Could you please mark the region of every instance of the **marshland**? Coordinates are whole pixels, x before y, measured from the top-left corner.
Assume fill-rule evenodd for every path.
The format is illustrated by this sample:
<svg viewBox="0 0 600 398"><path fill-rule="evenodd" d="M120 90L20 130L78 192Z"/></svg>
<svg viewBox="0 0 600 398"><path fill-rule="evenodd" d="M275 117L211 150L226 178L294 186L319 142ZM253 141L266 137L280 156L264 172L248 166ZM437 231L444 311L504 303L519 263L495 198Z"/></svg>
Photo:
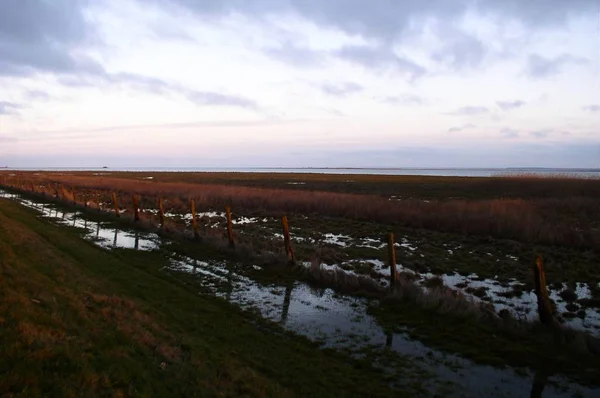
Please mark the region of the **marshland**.
<svg viewBox="0 0 600 398"><path fill-rule="evenodd" d="M350 395L355 385L369 379L355 394L423 396L516 396L527 390L549 396L598 395L600 375L600 212L600 179L565 176L516 175L491 177L457 177L295 173L47 172L2 171L0 177L2 186L3 232L10 235L11 222L38 237L24 239L11 250L22 250L42 262L45 255L74 257L98 274L119 280L110 287L132 297L132 304L150 307L162 320L175 310L178 317L162 329L141 343L139 355L150 355L160 366L193 372L206 342L194 334L198 327L186 321L208 312L225 326L227 313L249 322L241 332L216 327L213 338L243 353L227 366L224 385L215 382L205 387L214 391L240 388L252 395L275 395L278 388L291 394ZM290 362L257 364L242 341L258 331L266 338L277 336L275 351L301 347L287 358ZM316 379L300 388L302 378L312 378L319 368L296 369L293 357L310 354L324 357L319 362L333 371L326 380L339 380L345 388ZM542 260L552 322L541 322L534 278L537 257ZM127 322L109 311L119 311L121 304L115 309L102 309L103 322ZM158 334L171 336L171 357L163 355ZM32 340L65 341L49 332L37 332ZM168 298L189 293L198 306ZM151 281L165 284L157 297L150 295ZM133 326L121 325L136 342L140 336ZM65 240L57 254L49 253L58 240ZM65 289L69 281L56 279L56 289ZM250 366L253 380L242 382L246 370ZM108 302L92 298L92 304L102 307ZM391 252L395 257L395 273L390 271ZM114 262L116 268L103 268L103 261ZM151 376L145 369L139 369L141 379ZM289 227L287 232L281 222L285 215ZM47 249L35 249L42 240ZM19 375L11 379L18 386Z"/></svg>

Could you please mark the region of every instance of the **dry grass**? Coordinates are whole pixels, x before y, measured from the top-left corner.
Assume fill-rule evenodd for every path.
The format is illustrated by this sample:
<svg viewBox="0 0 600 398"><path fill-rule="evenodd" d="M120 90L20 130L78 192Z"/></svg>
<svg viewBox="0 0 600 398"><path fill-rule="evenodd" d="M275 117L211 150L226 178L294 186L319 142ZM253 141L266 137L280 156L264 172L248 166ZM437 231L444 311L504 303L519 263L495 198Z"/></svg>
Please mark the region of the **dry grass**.
<svg viewBox="0 0 600 398"><path fill-rule="evenodd" d="M47 193L54 191L48 183L64 185L68 188L64 199L69 200L70 189L75 186L78 194L94 197L96 191L100 192L101 201L110 204L110 196L113 191L118 193L121 208L131 207L131 194L142 196L141 208L155 208L158 197L164 197L166 212L189 213L189 198L194 198L198 208L222 210L227 204L239 211L259 212L276 215L299 213L307 215L322 215L456 233L491 236L533 242L600 249L600 218L597 209L600 204L600 196L595 197L589 196L589 181L577 179L556 179L540 180L541 184L536 185L536 195L543 195L544 190L556 191L556 182L572 185L565 189L576 194L579 186L586 196L537 198L533 199L503 198L479 200L455 199L426 201L413 199L393 201L377 196L328 192L257 188L241 186L142 181L118 178L47 175ZM507 178L489 178L487 184L519 185L540 177L511 177Z"/></svg>

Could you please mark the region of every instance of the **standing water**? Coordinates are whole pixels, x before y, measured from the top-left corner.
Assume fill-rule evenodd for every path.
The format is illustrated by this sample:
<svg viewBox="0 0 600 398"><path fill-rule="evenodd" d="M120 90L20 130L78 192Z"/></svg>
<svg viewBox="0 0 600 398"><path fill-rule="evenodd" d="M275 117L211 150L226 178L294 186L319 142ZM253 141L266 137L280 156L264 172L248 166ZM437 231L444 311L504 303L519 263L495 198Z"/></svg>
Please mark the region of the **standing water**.
<svg viewBox="0 0 600 398"><path fill-rule="evenodd" d="M346 351L355 356L373 355L376 359L374 365L391 374L397 387L414 389L414 395L461 397L504 397L527 396L532 387L539 379L536 374L528 369L497 368L476 364L467 359L430 348L418 341L409 338L407 334L386 331L366 310L374 303L366 299L339 295L330 289L314 288L302 282L291 282L285 286L273 284L265 285L237 271L239 264L187 257L171 251L167 272L193 279L201 292L222 298L246 310L256 311L264 318L278 323L284 328L319 342L322 346ZM108 250L117 249L145 250L168 249L169 241L154 234L119 228L108 222L93 222L77 211L64 211L51 204L29 199L0 190L0 197L12 199L40 212L41 216L55 223L79 228L83 231L85 238ZM587 388L560 377L548 377L544 390L543 397L600 396L600 390ZM396 360L389 360L389 355L393 355Z"/></svg>

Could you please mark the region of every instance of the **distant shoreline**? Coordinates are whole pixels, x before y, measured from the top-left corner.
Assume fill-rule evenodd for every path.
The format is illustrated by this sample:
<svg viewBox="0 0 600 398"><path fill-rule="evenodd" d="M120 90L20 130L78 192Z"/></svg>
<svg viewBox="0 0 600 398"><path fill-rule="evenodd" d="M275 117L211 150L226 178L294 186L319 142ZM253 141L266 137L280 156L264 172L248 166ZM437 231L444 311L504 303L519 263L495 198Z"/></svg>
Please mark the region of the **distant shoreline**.
<svg viewBox="0 0 600 398"><path fill-rule="evenodd" d="M121 171L138 170L142 171L163 170L169 171L184 170L195 170L199 171L206 170L301 170L494 170L501 171L505 170L516 171L534 171L538 170L543 171L585 171L600 172L600 168L570 167L571 168L549 167L265 167L256 167L252 166L244 167L197 167L191 166L181 167L141 166L121 166L113 168L104 166L94 167L71 167L67 166L53 167L38 166L34 167L20 167L2 166L0 169L19 170L102 170Z"/></svg>
<svg viewBox="0 0 600 398"><path fill-rule="evenodd" d="M14 168L2 168L3 172L7 170L38 172L93 172L99 174L108 174L122 172L155 173L259 173L306 174L331 174L364 175L415 176L462 177L498 177L514 175L536 175L552 177L557 176L592 178L600 178L600 168L548 168L538 167L518 168L514 167L498 168L389 168L379 167L373 168L341 167L337 168L331 167L320 168L314 167L297 168L287 167L235 167L230 168L208 167L125 167L112 168L98 167L94 168L80 167Z"/></svg>

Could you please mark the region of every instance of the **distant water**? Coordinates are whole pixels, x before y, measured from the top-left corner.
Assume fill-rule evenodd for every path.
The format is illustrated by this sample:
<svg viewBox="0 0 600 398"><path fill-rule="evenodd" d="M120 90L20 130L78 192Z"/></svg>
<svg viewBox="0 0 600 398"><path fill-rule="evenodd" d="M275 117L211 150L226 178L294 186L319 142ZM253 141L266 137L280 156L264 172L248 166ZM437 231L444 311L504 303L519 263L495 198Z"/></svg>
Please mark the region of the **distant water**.
<svg viewBox="0 0 600 398"><path fill-rule="evenodd" d="M236 172L271 173L313 173L336 174L359 174L382 175L413 175L446 176L484 177L525 174L574 176L592 178L600 178L600 169L577 168L251 168L201 168L153 167L119 167L115 168L14 168L5 168L0 170L8 170L68 171L93 171L107 173L121 171L150 172Z"/></svg>

